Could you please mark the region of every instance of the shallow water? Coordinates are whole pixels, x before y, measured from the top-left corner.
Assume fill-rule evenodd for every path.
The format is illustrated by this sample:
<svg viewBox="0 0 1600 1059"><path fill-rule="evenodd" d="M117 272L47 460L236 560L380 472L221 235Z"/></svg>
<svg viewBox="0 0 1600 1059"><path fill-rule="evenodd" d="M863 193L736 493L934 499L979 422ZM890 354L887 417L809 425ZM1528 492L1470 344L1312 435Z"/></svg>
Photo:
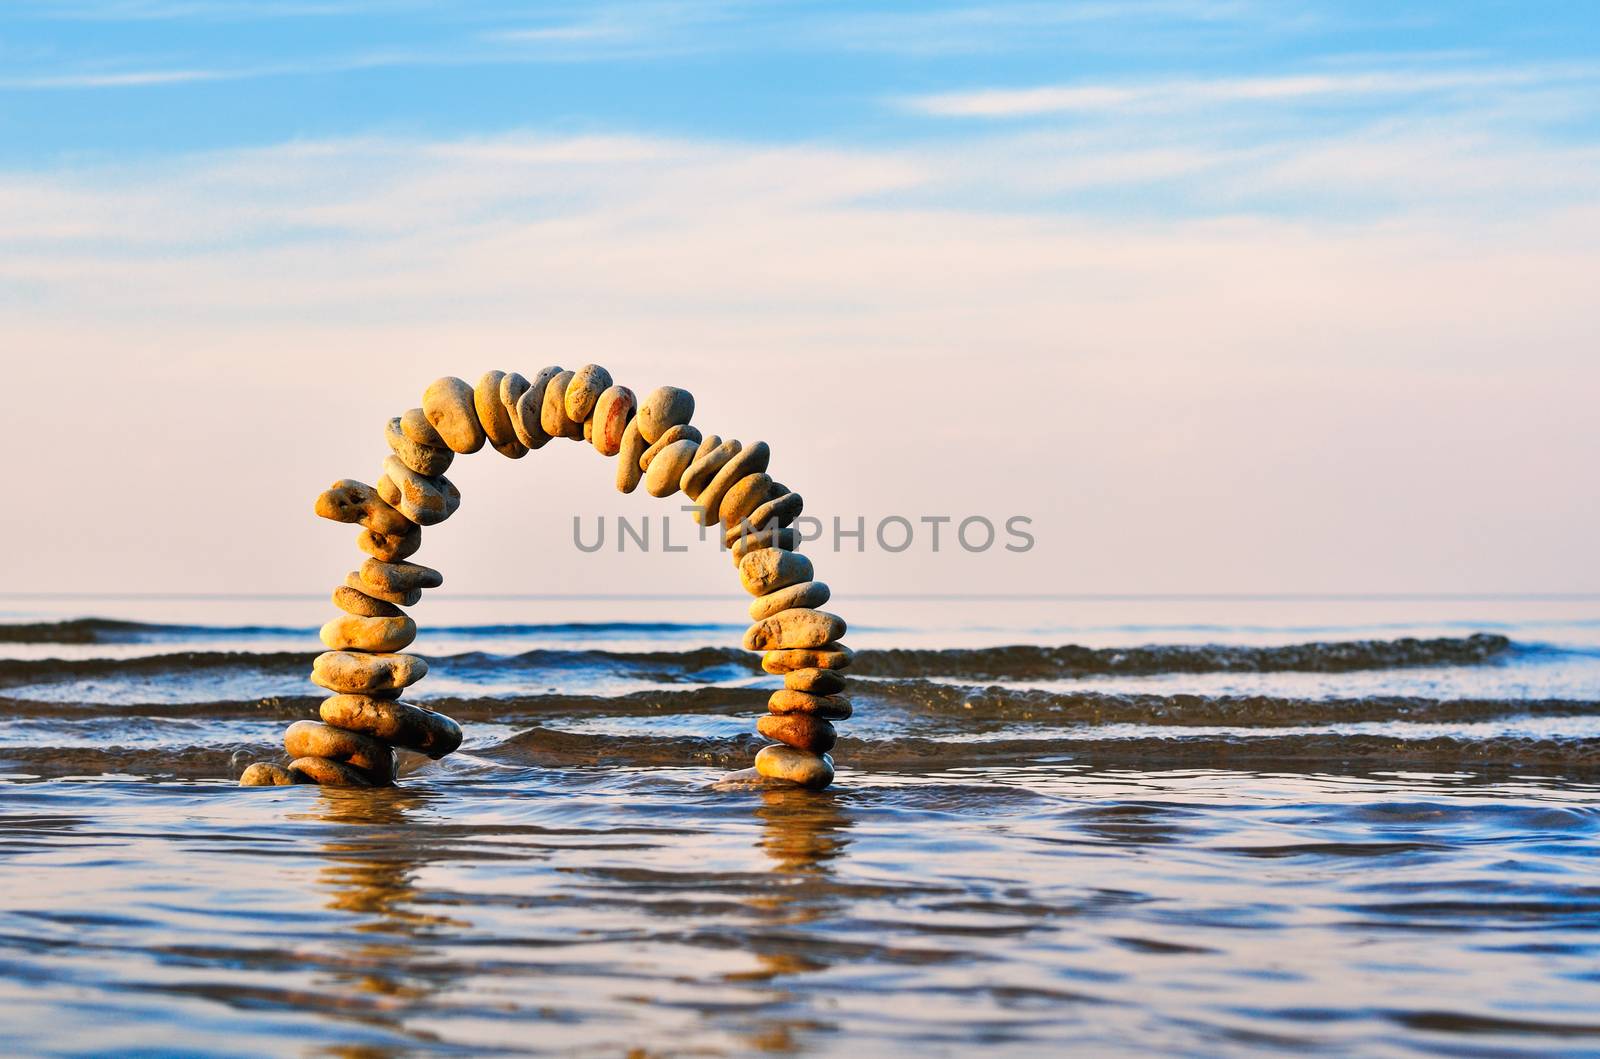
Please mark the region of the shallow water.
<svg viewBox="0 0 1600 1059"><path fill-rule="evenodd" d="M274 757L284 724L315 711L316 690L305 681L323 601L168 599L0 599L0 781L0 1014L9 1052L310 1054L567 1053L1036 1054L1072 1046L1100 1053L1600 1054L1600 600L841 600L860 657L835 788L823 793L712 790L723 771L748 765L769 679L736 650L738 600L438 600L418 609L432 671L415 696L463 721L467 744L441 763L411 758L400 790L240 789L231 784L246 761ZM52 624L93 615L137 625Z"/></svg>

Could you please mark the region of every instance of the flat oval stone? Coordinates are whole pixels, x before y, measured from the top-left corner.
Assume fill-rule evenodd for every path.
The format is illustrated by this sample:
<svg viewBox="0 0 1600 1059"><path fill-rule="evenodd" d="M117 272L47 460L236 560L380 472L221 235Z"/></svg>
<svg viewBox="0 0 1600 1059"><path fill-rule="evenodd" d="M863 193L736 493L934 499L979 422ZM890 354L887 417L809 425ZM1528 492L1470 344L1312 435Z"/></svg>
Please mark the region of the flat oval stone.
<svg viewBox="0 0 1600 1059"><path fill-rule="evenodd" d="M476 413L474 388L459 378L443 377L431 383L423 393L422 406L425 416L447 447L456 452L465 454L479 451L488 439Z"/></svg>
<svg viewBox="0 0 1600 1059"><path fill-rule="evenodd" d="M375 488L355 480L343 479L335 482L316 499L313 509L318 516L338 522L359 524L378 533L388 535L404 535L417 525L382 499Z"/></svg>
<svg viewBox="0 0 1600 1059"><path fill-rule="evenodd" d="M517 404L521 397L530 387L528 380L518 372L507 372L500 380L498 396L515 433L517 433Z"/></svg>
<svg viewBox="0 0 1600 1059"><path fill-rule="evenodd" d="M336 607L348 614L371 618L400 616L404 613L398 606L378 599L356 589L345 586L339 586L333 590L332 600Z"/></svg>
<svg viewBox="0 0 1600 1059"><path fill-rule="evenodd" d="M402 593L414 589L427 589L443 586L443 577L439 571L420 564L410 563L386 563L373 559L367 559L360 569L362 580L377 589L393 593Z"/></svg>
<svg viewBox="0 0 1600 1059"><path fill-rule="evenodd" d="M836 745L837 735L832 723L817 714L798 713L785 715L769 715L758 719L757 731L766 737L795 748L821 754L830 751Z"/></svg>
<svg viewBox="0 0 1600 1059"><path fill-rule="evenodd" d="M781 744L775 744L766 747L757 754L754 764L756 771L768 778L787 780L813 790L825 789L834 779L834 769L832 761L826 754L818 755Z"/></svg>
<svg viewBox="0 0 1600 1059"><path fill-rule="evenodd" d="M324 722L335 727L365 734L393 745L425 754L434 759L442 758L460 747L463 732L454 720L442 714L396 699L383 699L353 694L339 694L322 701L319 712Z"/></svg>
<svg viewBox="0 0 1600 1059"><path fill-rule="evenodd" d="M551 438L542 426L542 411L545 394L550 382L564 370L558 366L548 366L540 370L529 383L525 392L518 397L512 420L519 440L531 450L543 447Z"/></svg>
<svg viewBox="0 0 1600 1059"><path fill-rule="evenodd" d="M284 743L286 751L294 758L317 757L350 764L367 772L378 782L386 784L393 782L395 771L394 753L388 745L368 735L331 726L318 721L300 720L291 724L285 732Z"/></svg>
<svg viewBox="0 0 1600 1059"><path fill-rule="evenodd" d="M363 579L359 571L352 571L347 576L344 586L395 606L414 606L420 601L422 593L419 588L402 593L390 593L370 585Z"/></svg>
<svg viewBox="0 0 1600 1059"><path fill-rule="evenodd" d="M622 439L628 424L634 417L637 399L631 390L625 386L613 385L603 391L597 399L592 416L593 426L591 441L596 450L608 457L617 455L621 448Z"/></svg>
<svg viewBox="0 0 1600 1059"><path fill-rule="evenodd" d="M748 526L752 531L786 527L792 523L803 511L803 498L797 493L785 490L779 485L780 492L750 512L744 519L744 523L725 523L728 527L725 533L725 543L731 545L741 531ZM725 499L724 510L728 506Z"/></svg>
<svg viewBox="0 0 1600 1059"><path fill-rule="evenodd" d="M670 427L691 422L695 406L694 397L687 391L673 386L662 386L654 390L640 402L637 417L640 423L640 432L647 444L654 444Z"/></svg>
<svg viewBox="0 0 1600 1059"><path fill-rule="evenodd" d="M752 620L758 622L790 609L820 607L830 599L830 589L826 583L814 580L795 584L754 599L749 607L749 614Z"/></svg>
<svg viewBox="0 0 1600 1059"><path fill-rule="evenodd" d="M684 439L670 445L656 456L645 473L644 480L646 491L654 497L663 497L676 493L682 475L692 460L699 439Z"/></svg>
<svg viewBox="0 0 1600 1059"><path fill-rule="evenodd" d="M604 367L594 364L588 364L577 370L565 389L564 396L564 406L568 419L583 424L595 409L599 397L613 382L611 375Z"/></svg>
<svg viewBox="0 0 1600 1059"><path fill-rule="evenodd" d="M407 438L418 445L434 448L448 448L444 441L428 420L423 408L412 408L401 415L401 429Z"/></svg>
<svg viewBox="0 0 1600 1059"><path fill-rule="evenodd" d="M753 624L744 635L743 643L746 650L757 651L817 648L839 639L846 631L846 622L837 615L822 611L804 608L783 610Z"/></svg>
<svg viewBox="0 0 1600 1059"><path fill-rule="evenodd" d="M295 776L297 782L308 782L323 786L362 788L382 786L373 776L354 766L322 757L302 757L292 761L288 767L291 774Z"/></svg>
<svg viewBox="0 0 1600 1059"><path fill-rule="evenodd" d="M741 528L740 523L749 513L787 490L763 471L744 477L727 490L719 506L718 517L723 526L730 527L730 533L736 533ZM725 533L725 539L732 541L729 535Z"/></svg>
<svg viewBox="0 0 1600 1059"><path fill-rule="evenodd" d="M784 675L785 691L805 692L818 696L827 696L841 691L846 685L846 680L840 673L828 670L809 668L788 670Z"/></svg>
<svg viewBox="0 0 1600 1059"><path fill-rule="evenodd" d="M400 561L419 550L422 542L421 527L413 524L410 530L403 534L382 534L370 529L361 529L357 537L358 547L367 554L386 562Z"/></svg>
<svg viewBox="0 0 1600 1059"><path fill-rule="evenodd" d="M446 446L436 447L415 442L405 434L401 426L401 419L397 417L389 420L385 428L385 440L397 457L409 468L419 474L431 476L441 474L450 466L455 453Z"/></svg>
<svg viewBox="0 0 1600 1059"><path fill-rule="evenodd" d="M698 500L702 492L723 467L742 451L742 443L736 439L722 441L713 435L703 441L694 461L685 473L680 483L681 490L692 500ZM708 448L705 443L716 439L716 444Z"/></svg>
<svg viewBox="0 0 1600 1059"><path fill-rule="evenodd" d="M616 484L618 491L625 493L631 493L637 488L644 474L639 461L647 445L639 431L637 416L629 422L625 430L619 452L619 461L617 469Z"/></svg>
<svg viewBox="0 0 1600 1059"><path fill-rule="evenodd" d="M852 704L847 700L821 694L784 688L774 691L768 699L768 712L777 715L808 714L827 719L836 720L849 718L853 712Z"/></svg>
<svg viewBox="0 0 1600 1059"><path fill-rule="evenodd" d="M541 425L544 431L552 437L582 438L582 421L574 421L565 414L565 391L576 373L571 371L562 371L551 379L545 389L541 406Z"/></svg>
<svg viewBox="0 0 1600 1059"><path fill-rule="evenodd" d="M329 651L317 656L313 665L311 681L332 692L375 695L379 697L396 697L398 691L422 679L428 669L426 661L419 656L395 653L372 654L338 651Z"/></svg>
<svg viewBox="0 0 1600 1059"><path fill-rule="evenodd" d="M784 674L794 670L812 668L828 670L837 670L847 668L853 659L853 652L841 643L833 643L818 649L793 649L771 650L762 655L762 668L769 674Z"/></svg>
<svg viewBox="0 0 1600 1059"><path fill-rule="evenodd" d="M650 445L640 457L640 466L647 471L656 455L668 447L684 440L693 440L696 444L695 453L701 440L700 430L690 424L680 424L670 428L659 437L657 441ZM691 462L694 457L691 452Z"/></svg>
<svg viewBox="0 0 1600 1059"><path fill-rule="evenodd" d="M767 548L749 552L739 563L741 583L752 596L766 595L793 584L812 580L814 571L810 560L802 554L777 548Z"/></svg>
<svg viewBox="0 0 1600 1059"><path fill-rule="evenodd" d="M727 491L744 478L750 475L766 471L770 458L770 449L765 442L758 442L751 446L742 449L719 470L696 499L697 508L693 513L696 522L707 527L718 520L721 502Z"/></svg>
<svg viewBox="0 0 1600 1059"><path fill-rule="evenodd" d="M241 774L239 782L241 786L286 786L295 784L296 778L285 768L274 763L258 762L250 765Z"/></svg>
<svg viewBox="0 0 1600 1059"><path fill-rule="evenodd" d="M799 539L797 531L791 528L782 528L777 530L766 530L738 534L730 544L733 563L737 566L749 552L769 548L776 548L792 551L799 547Z"/></svg>
<svg viewBox="0 0 1600 1059"><path fill-rule="evenodd" d="M500 399L501 385L506 373L496 370L491 370L482 376L474 390L474 410L480 424L492 447L506 457L516 459L526 455L528 450L519 440L512 425L511 416Z"/></svg>
<svg viewBox="0 0 1600 1059"><path fill-rule="evenodd" d="M378 478L375 488L379 496L385 503L398 508L401 499L399 489L395 486L390 478L386 474Z"/></svg>
<svg viewBox="0 0 1600 1059"><path fill-rule="evenodd" d="M385 476L397 487L399 495L394 505L406 519L420 526L436 525L449 517L459 505L459 491L444 476L428 477L419 474L407 467L394 455L384 460Z"/></svg>
<svg viewBox="0 0 1600 1059"><path fill-rule="evenodd" d="M320 637L327 648L338 651L391 652L398 651L409 645L415 638L417 629L414 621L409 616L369 617L346 615L329 621L320 629Z"/></svg>

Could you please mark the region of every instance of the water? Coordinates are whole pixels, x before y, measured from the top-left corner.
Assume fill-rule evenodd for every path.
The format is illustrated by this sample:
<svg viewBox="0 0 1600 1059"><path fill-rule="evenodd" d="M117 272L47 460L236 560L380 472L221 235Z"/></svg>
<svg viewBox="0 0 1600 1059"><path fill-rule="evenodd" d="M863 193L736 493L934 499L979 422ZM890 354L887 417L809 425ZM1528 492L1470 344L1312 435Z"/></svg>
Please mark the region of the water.
<svg viewBox="0 0 1600 1059"><path fill-rule="evenodd" d="M233 787L246 761L274 757L285 724L316 709L306 673L327 603L302 599L0 599L0 812L0 1020L8 1053L451 1054L886 1054L1250 1054L1294 1049L1359 1055L1600 1053L1600 599L839 600L860 656L835 787L824 793L713 790L722 772L748 765L769 678L737 650L739 600L440 600L417 608L432 671L415 696L464 722L464 750L438 763L410 758L399 790Z"/></svg>

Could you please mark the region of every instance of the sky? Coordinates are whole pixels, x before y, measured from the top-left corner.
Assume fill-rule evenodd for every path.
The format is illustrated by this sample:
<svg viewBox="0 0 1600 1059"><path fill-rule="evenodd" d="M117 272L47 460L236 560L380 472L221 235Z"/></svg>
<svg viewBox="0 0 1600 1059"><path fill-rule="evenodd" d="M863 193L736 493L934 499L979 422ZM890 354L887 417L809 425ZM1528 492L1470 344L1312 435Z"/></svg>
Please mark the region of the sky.
<svg viewBox="0 0 1600 1059"><path fill-rule="evenodd" d="M354 566L353 531L312 517L313 497L334 479L378 477L384 421L414 405L434 377L599 362L640 394L667 382L693 391L702 429L773 446L773 475L803 494L822 525L867 526L865 547L811 544L819 575L841 593L1600 592L1600 427L1600 7L1589 3L1074 0L1058 3L429 3L382 0L11 0L0 6L0 332L12 497L0 531L9 592L315 592ZM616 493L608 460L555 444L514 463L485 450L450 469L466 500L419 554L458 592L652 593L737 591L728 565L672 501ZM933 548L927 518L1028 519L1029 550ZM614 551L616 518L655 524L653 553ZM573 518L610 524L608 547L589 555L573 545ZM891 515L913 524L911 547L886 551L873 530ZM662 516L689 552L661 552Z"/></svg>

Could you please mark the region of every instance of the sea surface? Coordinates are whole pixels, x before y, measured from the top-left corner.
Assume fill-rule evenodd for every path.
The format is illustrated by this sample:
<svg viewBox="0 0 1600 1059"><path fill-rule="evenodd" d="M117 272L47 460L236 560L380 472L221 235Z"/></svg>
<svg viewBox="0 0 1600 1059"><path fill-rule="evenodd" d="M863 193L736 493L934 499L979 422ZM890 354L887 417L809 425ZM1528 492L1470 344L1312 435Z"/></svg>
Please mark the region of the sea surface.
<svg viewBox="0 0 1600 1059"><path fill-rule="evenodd" d="M776 680L739 649L744 602L737 598L440 598L416 608L431 673L410 697L458 718L467 733L462 751L437 763L408 755L398 789L237 788L245 764L279 758L283 727L314 712L320 696L307 679L325 598L0 597L0 1053L26 1055L910 1055L1600 1055L1600 597L1373 598L838 598L858 655L836 786L825 792L716 789L762 745L751 728Z"/></svg>

